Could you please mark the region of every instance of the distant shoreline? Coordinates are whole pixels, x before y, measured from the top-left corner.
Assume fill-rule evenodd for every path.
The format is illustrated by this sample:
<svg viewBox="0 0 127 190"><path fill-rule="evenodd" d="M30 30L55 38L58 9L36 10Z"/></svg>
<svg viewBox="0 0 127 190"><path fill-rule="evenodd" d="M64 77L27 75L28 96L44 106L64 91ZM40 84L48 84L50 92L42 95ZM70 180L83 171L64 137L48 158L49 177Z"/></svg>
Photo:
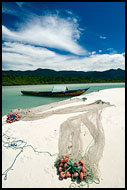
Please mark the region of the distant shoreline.
<svg viewBox="0 0 127 190"><path fill-rule="evenodd" d="M38 70L30 71L2 71L2 86L23 85L33 85L52 84L72 84L93 83L112 83L125 82L125 71L120 69L114 70L116 69L112 69L100 72L98 71L91 71L87 72L81 71L58 71L47 69L36 69Z"/></svg>
<svg viewBox="0 0 127 190"><path fill-rule="evenodd" d="M81 82L75 83L50 83L36 84L15 84L11 85L13 84L7 85L2 85L2 87L5 86L22 86L25 85L23 86L28 85L54 85L58 84L56 85L60 84L58 85L65 84L102 84L106 83L104 84L113 83L125 83L125 81L119 81L121 82L117 81L112 81L110 82L93 82L79 83Z"/></svg>

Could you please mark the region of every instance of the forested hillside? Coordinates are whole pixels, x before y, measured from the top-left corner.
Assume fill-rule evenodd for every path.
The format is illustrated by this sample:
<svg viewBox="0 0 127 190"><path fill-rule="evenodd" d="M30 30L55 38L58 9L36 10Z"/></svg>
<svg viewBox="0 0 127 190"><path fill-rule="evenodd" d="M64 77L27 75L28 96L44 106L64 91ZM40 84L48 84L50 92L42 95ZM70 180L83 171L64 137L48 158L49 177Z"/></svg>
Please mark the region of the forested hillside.
<svg viewBox="0 0 127 190"><path fill-rule="evenodd" d="M48 69L38 69L34 71L2 71L2 84L3 86L12 85L22 85L49 84L61 84L68 83L66 84L73 83L90 83L117 82L125 82L125 71L120 69L115 70L113 69L102 72L93 71L89 72L77 71L56 71Z"/></svg>

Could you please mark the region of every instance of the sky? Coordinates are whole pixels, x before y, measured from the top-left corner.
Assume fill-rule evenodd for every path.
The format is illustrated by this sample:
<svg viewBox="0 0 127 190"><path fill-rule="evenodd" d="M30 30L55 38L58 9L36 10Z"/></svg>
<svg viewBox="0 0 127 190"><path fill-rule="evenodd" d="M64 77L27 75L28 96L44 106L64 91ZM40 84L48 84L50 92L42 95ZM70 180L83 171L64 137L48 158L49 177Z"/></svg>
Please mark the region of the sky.
<svg viewBox="0 0 127 190"><path fill-rule="evenodd" d="M23 71L28 70L35 70L39 68L46 69L52 69L58 71L63 70L86 71L103 71L111 69L125 69L125 2L2 2L2 70L19 70Z"/></svg>

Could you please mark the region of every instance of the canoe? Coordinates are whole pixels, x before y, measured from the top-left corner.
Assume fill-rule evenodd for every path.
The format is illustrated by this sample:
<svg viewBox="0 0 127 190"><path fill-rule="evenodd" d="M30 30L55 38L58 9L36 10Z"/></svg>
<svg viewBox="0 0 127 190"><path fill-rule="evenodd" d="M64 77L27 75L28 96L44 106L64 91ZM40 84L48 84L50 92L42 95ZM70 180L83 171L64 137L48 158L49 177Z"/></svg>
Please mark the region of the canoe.
<svg viewBox="0 0 127 190"><path fill-rule="evenodd" d="M78 96L86 92L89 88L84 89L73 90L69 90L62 92L61 91L59 92L45 91L21 91L22 94L26 95L39 96L43 96L56 97L60 97L64 96L62 97L67 96Z"/></svg>

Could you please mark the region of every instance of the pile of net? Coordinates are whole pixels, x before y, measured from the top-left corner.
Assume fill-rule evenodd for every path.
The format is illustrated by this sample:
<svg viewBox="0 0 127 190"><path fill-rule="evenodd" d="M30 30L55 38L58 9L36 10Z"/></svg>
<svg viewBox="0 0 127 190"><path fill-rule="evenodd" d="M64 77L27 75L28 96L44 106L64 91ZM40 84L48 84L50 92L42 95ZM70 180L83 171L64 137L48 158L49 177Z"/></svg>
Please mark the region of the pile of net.
<svg viewBox="0 0 127 190"><path fill-rule="evenodd" d="M60 158L56 160L55 165L55 166L57 169L57 174L59 175L60 179L64 179L71 178L71 179L74 183L75 181L81 183L79 182L84 182L84 186L85 184L89 185L89 183L94 183L92 182L98 183L100 182L98 178L95 178L95 177L92 170L89 166L89 165L83 162L82 160L76 161L70 158L68 157L70 156L61 156Z"/></svg>
<svg viewBox="0 0 127 190"><path fill-rule="evenodd" d="M13 113L9 112L7 115L7 122L10 123L17 121L22 117L17 113Z"/></svg>
<svg viewBox="0 0 127 190"><path fill-rule="evenodd" d="M88 184L97 181L98 184L100 176L99 163L103 155L104 148L105 144L105 136L103 126L101 120L101 114L104 109L113 106L109 102L105 102L101 100L97 100L94 102L89 104L85 104L82 100L82 104L74 105L62 108L54 109L48 109L44 112L36 113L29 112L29 111L25 113L21 112L22 114L22 119L28 121L32 120L43 119L55 115L59 116L65 114L66 119L60 125L58 144L58 158L55 164L59 173L61 178L64 176L64 178L68 178L70 176L72 180L80 181L80 183L84 182ZM86 173L82 174L82 169L83 165L79 161L81 159L86 167L85 169ZM66 155L68 155L68 161L61 162L60 159L67 159ZM82 131L86 131L87 135L83 135ZM64 165L67 166L68 171L64 169ZM75 170L80 166L80 171ZM81 179L80 174L83 175L82 182ZM61 169L59 172L59 167L63 167ZM78 166L74 163L77 162ZM87 148L85 149L85 145ZM85 174L89 174L88 176ZM92 143L91 145L90 140Z"/></svg>
<svg viewBox="0 0 127 190"><path fill-rule="evenodd" d="M103 155L104 148L105 144L105 136L103 126L101 120L101 114L103 109L112 106L109 102L105 102L100 100L97 100L96 102L82 106L82 105L65 108L62 110L57 111L57 113L61 114L62 113L70 113L79 112L79 114L72 116L68 118L60 125L60 129L58 145L59 153L59 157L68 155L69 157L69 162L72 162L72 165L76 167L74 163L76 160L79 164L81 170L81 163L79 163L79 160L82 160L86 167L85 171L90 175L86 177L86 175L81 173L82 171L80 172L83 177L83 183L88 185L89 187L89 184L94 182L99 184L99 180L101 173L99 169L99 163ZM81 185L82 183L80 179L80 175L76 170L75 172L70 174L77 175L78 175L76 179L73 175L72 180L79 181ZM82 136L82 131L86 131L88 137L84 137L87 135ZM79 174L73 174L77 172ZM86 147L86 149L83 148Z"/></svg>

